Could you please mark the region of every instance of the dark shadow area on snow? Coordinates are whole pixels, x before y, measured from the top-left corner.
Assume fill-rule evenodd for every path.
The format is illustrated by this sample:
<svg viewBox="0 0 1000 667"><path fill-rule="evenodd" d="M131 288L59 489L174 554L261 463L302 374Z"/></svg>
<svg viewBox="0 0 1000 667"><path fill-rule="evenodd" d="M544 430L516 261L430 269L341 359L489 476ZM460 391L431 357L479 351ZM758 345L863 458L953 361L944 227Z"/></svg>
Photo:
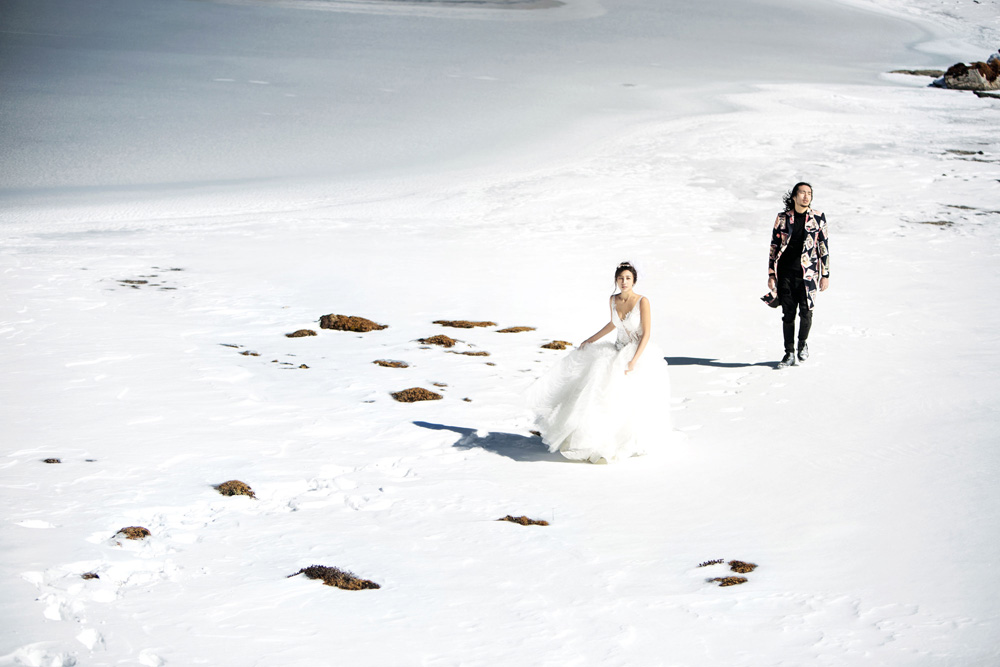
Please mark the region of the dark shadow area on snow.
<svg viewBox="0 0 1000 667"><path fill-rule="evenodd" d="M461 436L452 446L462 449L480 448L514 460L527 462L536 461L567 461L560 454L550 452L539 437L535 437L509 433L488 432L484 437L477 434L477 429L471 428L452 426L421 421L415 421L413 425L432 430L440 430L451 431Z"/></svg>
<svg viewBox="0 0 1000 667"><path fill-rule="evenodd" d="M776 368L778 361L772 361L752 363L740 362L722 362L716 359L689 357L664 357L669 366L680 366L695 365L719 368L728 368L765 367Z"/></svg>

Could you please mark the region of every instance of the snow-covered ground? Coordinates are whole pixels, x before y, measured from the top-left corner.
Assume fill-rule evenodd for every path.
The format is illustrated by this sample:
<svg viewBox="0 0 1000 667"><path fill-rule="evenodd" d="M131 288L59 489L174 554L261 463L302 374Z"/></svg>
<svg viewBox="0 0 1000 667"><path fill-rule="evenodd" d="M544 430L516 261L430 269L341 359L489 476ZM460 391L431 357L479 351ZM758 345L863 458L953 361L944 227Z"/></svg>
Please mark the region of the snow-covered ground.
<svg viewBox="0 0 1000 667"><path fill-rule="evenodd" d="M0 3L0 338L3 342L0 562L0 665L680 665L996 665L1000 659L1000 607L990 586L1000 565L998 471L1000 186L999 101L925 87L929 80L884 72L985 59L1000 36L997 1L858 3L585 1L533 8L461 2L4 2ZM568 463L544 450L520 401L524 388L561 353L539 348L550 339L582 340L603 324L614 265L634 260L671 368L677 445L611 467ZM781 323L757 298L765 291L767 241L782 192L799 179L810 181L830 223L833 280L818 304L808 365L777 372ZM339 566L380 584L379 590L343 591L291 574L311 564ZM320 330L315 320L327 313L361 315L390 326L364 335ZM719 558L758 563L744 585L722 588L706 580L731 574ZM402 405L388 392L436 383L444 400ZM463 341L452 351L489 351L489 357L457 355L415 341L441 332ZM212 487L231 478L250 483L258 498L222 497ZM432 324L437 319L493 320L497 326L459 331ZM152 531L142 542L115 538L116 530L137 524ZM544 528L495 521L506 513L550 521ZM375 366L376 358L407 361L405 370ZM537 330L504 335L496 329L519 324ZM320 331L316 337L285 338L300 327Z"/></svg>

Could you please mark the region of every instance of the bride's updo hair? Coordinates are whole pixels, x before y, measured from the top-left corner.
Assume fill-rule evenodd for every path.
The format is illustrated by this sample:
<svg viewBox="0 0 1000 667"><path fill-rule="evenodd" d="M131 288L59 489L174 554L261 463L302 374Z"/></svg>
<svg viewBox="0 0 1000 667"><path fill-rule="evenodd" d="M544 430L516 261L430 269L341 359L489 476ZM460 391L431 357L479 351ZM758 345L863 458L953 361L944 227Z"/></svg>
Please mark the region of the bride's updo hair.
<svg viewBox="0 0 1000 667"><path fill-rule="evenodd" d="M616 283L618 278L623 272L628 271L632 273L634 285L638 280L638 275L634 266L628 261L623 261L617 267L614 278Z"/></svg>

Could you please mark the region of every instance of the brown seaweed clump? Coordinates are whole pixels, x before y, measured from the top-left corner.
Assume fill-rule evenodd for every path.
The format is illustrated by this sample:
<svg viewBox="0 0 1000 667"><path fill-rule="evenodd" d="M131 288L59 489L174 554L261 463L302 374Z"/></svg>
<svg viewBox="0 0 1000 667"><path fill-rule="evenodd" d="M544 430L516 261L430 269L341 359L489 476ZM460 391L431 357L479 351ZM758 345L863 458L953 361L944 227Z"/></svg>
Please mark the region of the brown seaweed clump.
<svg viewBox="0 0 1000 667"><path fill-rule="evenodd" d="M213 487L221 494L227 496L243 495L252 498L257 498L250 486L243 482L238 480L231 480Z"/></svg>
<svg viewBox="0 0 1000 667"><path fill-rule="evenodd" d="M312 565L286 577L290 578L304 573L309 579L321 579L325 585L332 586L346 590L380 589L380 585L372 581L359 578L351 572L334 567L316 565Z"/></svg>
<svg viewBox="0 0 1000 667"><path fill-rule="evenodd" d="M708 580L711 582L720 582L718 586L723 587L738 585L745 583L749 580L744 577L729 577L717 578L719 577Z"/></svg>
<svg viewBox="0 0 1000 667"><path fill-rule="evenodd" d="M497 333L518 333L523 332L532 331L536 330L535 327L523 326L515 326L498 330Z"/></svg>
<svg viewBox="0 0 1000 667"><path fill-rule="evenodd" d="M373 363L382 367L393 368L407 368L410 366L405 362L400 361L384 360L377 360L373 362Z"/></svg>
<svg viewBox="0 0 1000 667"><path fill-rule="evenodd" d="M127 539L134 540L138 540L143 539L151 535L149 530L140 526L133 526L129 527L125 527L119 530L116 535L123 534Z"/></svg>
<svg viewBox="0 0 1000 667"><path fill-rule="evenodd" d="M548 526L549 522L542 520L537 520L531 519L526 516L515 517L511 515L508 515L496 521L505 521L515 523L524 526L533 525Z"/></svg>
<svg viewBox="0 0 1000 667"><path fill-rule="evenodd" d="M388 325L379 324L365 318L354 316L348 316L335 314L321 315L320 322L320 327L324 329L355 332L367 332L386 329Z"/></svg>
<svg viewBox="0 0 1000 667"><path fill-rule="evenodd" d="M447 336L443 335L437 335L426 338L419 339L416 341L425 344L438 345L449 348L454 346L458 341Z"/></svg>
<svg viewBox="0 0 1000 667"><path fill-rule="evenodd" d="M395 401L408 403L432 400L441 400L443 396L437 393L418 387L415 387L390 394Z"/></svg>
<svg viewBox="0 0 1000 667"><path fill-rule="evenodd" d="M572 346L571 342L559 340L555 340L551 342L540 346L544 349L561 350L567 349L567 347Z"/></svg>
<svg viewBox="0 0 1000 667"><path fill-rule="evenodd" d="M47 458L42 460L44 461L42 462L49 464L57 464L61 463L61 459L57 458Z"/></svg>
<svg viewBox="0 0 1000 667"><path fill-rule="evenodd" d="M454 328L461 328L470 329L476 327L487 327L496 326L496 322L486 321L478 321L456 320L452 321L448 320L437 320L432 323Z"/></svg>
<svg viewBox="0 0 1000 667"><path fill-rule="evenodd" d="M300 329L294 332L285 334L285 337L292 338L315 336L319 335L314 330L308 329Z"/></svg>
<svg viewBox="0 0 1000 667"><path fill-rule="evenodd" d="M87 580L95 579L99 579L100 578L98 574L93 572L86 572L81 575L81 578Z"/></svg>
<svg viewBox="0 0 1000 667"><path fill-rule="evenodd" d="M752 563L749 563L737 560L732 560L727 563L730 567L731 571L743 574L752 572L756 569L757 565Z"/></svg>
<svg viewBox="0 0 1000 667"><path fill-rule="evenodd" d="M481 357L486 356L490 356L490 353L486 351L458 351L448 350L449 353L467 356Z"/></svg>
<svg viewBox="0 0 1000 667"><path fill-rule="evenodd" d="M716 560L711 560L703 562L697 566L700 567L698 568L725 563L724 559L714 559Z"/></svg>

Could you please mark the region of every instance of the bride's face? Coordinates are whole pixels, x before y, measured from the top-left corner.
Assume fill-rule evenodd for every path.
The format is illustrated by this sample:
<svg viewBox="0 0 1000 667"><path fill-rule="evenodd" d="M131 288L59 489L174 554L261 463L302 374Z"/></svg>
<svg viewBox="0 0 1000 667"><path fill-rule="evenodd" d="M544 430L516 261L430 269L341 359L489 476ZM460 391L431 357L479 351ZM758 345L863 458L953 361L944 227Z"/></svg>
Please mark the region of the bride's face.
<svg viewBox="0 0 1000 667"><path fill-rule="evenodd" d="M616 281L618 289L623 293L630 291L634 285L634 277L630 271L626 270L619 275Z"/></svg>

